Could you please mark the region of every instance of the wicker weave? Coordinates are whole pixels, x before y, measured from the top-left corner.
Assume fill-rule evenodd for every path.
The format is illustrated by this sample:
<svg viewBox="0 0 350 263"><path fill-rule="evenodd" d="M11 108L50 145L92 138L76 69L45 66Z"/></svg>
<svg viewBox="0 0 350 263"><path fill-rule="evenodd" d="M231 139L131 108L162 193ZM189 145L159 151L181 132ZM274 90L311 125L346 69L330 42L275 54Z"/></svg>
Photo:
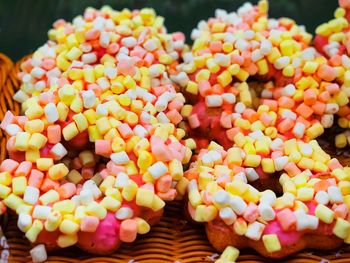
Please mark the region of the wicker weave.
<svg viewBox="0 0 350 263"><path fill-rule="evenodd" d="M50 254L48 262L82 262L86 263L99 262L111 262L115 263L133 261L146 263L169 262L179 262L183 263L198 262L211 262L218 256L207 240L203 226L190 223L184 220L182 214L182 203L178 201L174 201L166 205L165 214L160 223L156 226L152 228L149 234L142 236L135 242L131 244L123 244L119 250L111 256L105 257L97 257L83 252L76 248L64 249ZM11 110L14 114L19 114L19 105L12 100L15 91L19 86L19 82L16 76L19 69L19 62L14 65L6 56L0 54L0 121L7 110ZM6 225L3 219L2 224L10 249L10 257L9 262L30 262L29 250L30 245L23 235L17 228L15 215L10 214ZM299 253L283 261L279 260L278 262L295 263L316 263L321 262L350 263L350 251L348 246L338 251L327 252L329 254L322 254L322 252L307 252ZM237 262L253 263L268 262L274 262L274 261L263 258L251 250L243 251ZM2 161L6 155L5 147L6 141L4 133L0 131L1 146L0 157ZM343 158L344 163L350 163L349 158Z"/></svg>

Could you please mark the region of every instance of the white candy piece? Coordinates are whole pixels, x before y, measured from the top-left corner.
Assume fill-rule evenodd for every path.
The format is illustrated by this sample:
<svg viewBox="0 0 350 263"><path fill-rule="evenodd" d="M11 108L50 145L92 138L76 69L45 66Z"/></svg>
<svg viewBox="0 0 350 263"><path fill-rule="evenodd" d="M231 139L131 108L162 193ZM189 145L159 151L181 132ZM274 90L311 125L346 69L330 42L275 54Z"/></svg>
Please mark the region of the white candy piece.
<svg viewBox="0 0 350 263"><path fill-rule="evenodd" d="M105 69L105 76L109 78L110 79L112 79L116 78L116 77L118 73L118 72L117 68L111 67L109 67Z"/></svg>
<svg viewBox="0 0 350 263"><path fill-rule="evenodd" d="M262 59L264 56L261 51L261 50L256 49L256 50L253 51L251 55L252 61L255 62L256 62Z"/></svg>
<svg viewBox="0 0 350 263"><path fill-rule="evenodd" d="M80 191L79 196L79 203L83 205L87 205L93 201L94 201L93 193L92 193L90 189L84 189Z"/></svg>
<svg viewBox="0 0 350 263"><path fill-rule="evenodd" d="M237 215L242 215L245 211L247 209L247 205L243 199L241 197L237 196L232 196L230 199L229 204L230 206Z"/></svg>
<svg viewBox="0 0 350 263"><path fill-rule="evenodd" d="M164 112L159 112L156 117L158 121L158 122L163 123L170 123L170 121Z"/></svg>
<svg viewBox="0 0 350 263"><path fill-rule="evenodd" d="M108 89L110 87L110 83L107 78L103 77L102 77L98 79L97 78L96 82L101 88L103 91Z"/></svg>
<svg viewBox="0 0 350 263"><path fill-rule="evenodd" d="M146 50L151 52L157 49L157 45L158 47L156 39L152 38L150 39L148 39L143 45L143 46Z"/></svg>
<svg viewBox="0 0 350 263"><path fill-rule="evenodd" d="M273 206L275 203L277 198L275 193L273 191L269 190L265 190L262 194L260 198L260 204L264 203L265 204L270 205L268 206Z"/></svg>
<svg viewBox="0 0 350 263"><path fill-rule="evenodd" d="M326 104L326 108L325 112L328 114L334 114L338 112L339 110L339 105L335 103L328 103Z"/></svg>
<svg viewBox="0 0 350 263"><path fill-rule="evenodd" d="M236 180L240 180L244 182L245 183L249 182L248 181L246 176L244 172L239 172L241 173L238 173L232 177Z"/></svg>
<svg viewBox="0 0 350 263"><path fill-rule="evenodd" d="M329 196L327 192L320 190L322 191L318 191L315 196L315 199L319 205L320 204L327 205L329 202Z"/></svg>
<svg viewBox="0 0 350 263"><path fill-rule="evenodd" d="M108 107L104 104L98 104L96 108L96 112L98 116L107 116L108 114Z"/></svg>
<svg viewBox="0 0 350 263"><path fill-rule="evenodd" d="M34 77L38 79L41 79L39 78L43 77L46 72L46 71L39 67L35 67L32 69L30 74Z"/></svg>
<svg viewBox="0 0 350 263"><path fill-rule="evenodd" d="M247 229L247 233L246 231L245 236L253 240L258 241L261 237L262 234L265 227L265 225L261 223L257 222L252 222L254 223L249 224Z"/></svg>
<svg viewBox="0 0 350 263"><path fill-rule="evenodd" d="M53 103L49 103L45 106L44 110L45 112L45 116L48 122L53 123L59 119L59 116L58 111L55 104Z"/></svg>
<svg viewBox="0 0 350 263"><path fill-rule="evenodd" d="M100 35L99 42L102 47L107 48L110 42L110 34L108 32L104 31L102 31Z"/></svg>
<svg viewBox="0 0 350 263"><path fill-rule="evenodd" d="M234 104L236 101L236 96L234 94L230 93L223 93L221 96L224 102L228 103L229 104Z"/></svg>
<svg viewBox="0 0 350 263"><path fill-rule="evenodd" d="M219 107L223 104L223 100L222 96L218 95L209 95L205 97L205 102L207 107Z"/></svg>
<svg viewBox="0 0 350 263"><path fill-rule="evenodd" d="M225 207L220 209L219 214L220 218L223 220L225 224L230 225L231 225L236 221L237 217L236 215L231 208L227 207Z"/></svg>
<svg viewBox="0 0 350 263"><path fill-rule="evenodd" d="M46 261L47 259L47 253L45 247L45 245L41 244L39 244L30 250L30 254L32 258L33 263L41 263Z"/></svg>
<svg viewBox="0 0 350 263"><path fill-rule="evenodd" d="M269 205L265 203L262 203L258 205L258 209L261 216L263 220L269 221L273 220L275 217L275 213L272 207Z"/></svg>
<svg viewBox="0 0 350 263"><path fill-rule="evenodd" d="M274 63L274 67L279 70L283 69L284 68L290 64L290 57L286 56L285 56L278 58Z"/></svg>
<svg viewBox="0 0 350 263"><path fill-rule="evenodd" d="M252 182L258 179L259 179L259 175L258 174L254 168L245 168L245 171L247 179L250 182Z"/></svg>
<svg viewBox="0 0 350 263"><path fill-rule="evenodd" d="M302 210L298 210L293 213L296 215L297 222L296 227L297 232L298 231L302 231L308 229L313 230L317 229L319 223L319 219L316 216L308 215Z"/></svg>
<svg viewBox="0 0 350 263"><path fill-rule="evenodd" d="M243 113L245 111L246 107L244 103L240 102L239 102L236 104L234 109L236 113Z"/></svg>
<svg viewBox="0 0 350 263"><path fill-rule="evenodd" d="M123 220L128 219L133 217L133 210L131 208L127 207L122 207L115 213L115 217L120 220Z"/></svg>
<svg viewBox="0 0 350 263"><path fill-rule="evenodd" d="M225 191L226 190L220 190L216 192L213 198L213 202L220 206L226 206L230 201L230 194Z"/></svg>
<svg viewBox="0 0 350 263"><path fill-rule="evenodd" d="M96 99L95 93L91 90L87 90L89 91L84 91L82 92L83 104L85 108L90 108L94 106Z"/></svg>
<svg viewBox="0 0 350 263"><path fill-rule="evenodd" d="M163 175L168 172L168 168L163 162L159 161L158 161L148 168L148 172L151 174L154 179L157 179Z"/></svg>
<svg viewBox="0 0 350 263"><path fill-rule="evenodd" d="M340 189L336 186L329 186L327 190L329 197L330 202L333 203L342 203L344 200Z"/></svg>
<svg viewBox="0 0 350 263"><path fill-rule="evenodd" d="M142 126L140 125L136 125L133 130L134 134L139 137L142 138L146 137L148 135L148 131Z"/></svg>
<svg viewBox="0 0 350 263"><path fill-rule="evenodd" d="M282 139L278 138L277 138L273 140L270 145L270 149L275 151L279 150L283 148L283 143Z"/></svg>
<svg viewBox="0 0 350 263"><path fill-rule="evenodd" d="M58 158L56 159L62 159L65 155L69 154L68 153L66 149L61 143L58 143L56 144L51 148L50 153L54 155L56 155L54 156Z"/></svg>
<svg viewBox="0 0 350 263"><path fill-rule="evenodd" d="M185 72L181 72L176 76L175 80L177 83L178 84L182 87L186 87L189 81L189 78Z"/></svg>
<svg viewBox="0 0 350 263"><path fill-rule="evenodd" d="M260 50L261 54L265 56L266 55L270 53L272 49L272 45L271 42L265 39L264 38L261 42L261 45Z"/></svg>
<svg viewBox="0 0 350 263"><path fill-rule="evenodd" d="M31 227L32 223L32 217L28 214L24 213L20 213L18 217L17 225L19 229L23 232L25 232Z"/></svg>
<svg viewBox="0 0 350 263"><path fill-rule="evenodd" d="M282 171L286 164L288 163L289 159L287 156L280 156L282 157L278 157L274 159L274 164L276 172L277 171Z"/></svg>
<svg viewBox="0 0 350 263"><path fill-rule="evenodd" d="M33 218L38 219L46 220L51 212L52 208L49 206L36 205L34 208L32 215Z"/></svg>
<svg viewBox="0 0 350 263"><path fill-rule="evenodd" d="M296 90L295 86L293 84L289 84L287 85L283 88L282 93L285 96L291 97L295 94Z"/></svg>
<svg viewBox="0 0 350 263"><path fill-rule="evenodd" d="M84 62L86 64L92 64L96 62L97 61L97 57L95 53L91 52L92 53L87 53L82 55L81 60L82 58L82 62Z"/></svg>
<svg viewBox="0 0 350 263"><path fill-rule="evenodd" d="M36 188L31 186L27 186L25 190L23 200L27 203L33 205L38 201L40 193L39 189Z"/></svg>
<svg viewBox="0 0 350 263"><path fill-rule="evenodd" d="M6 133L10 136L15 136L18 132L22 132L23 131L21 127L16 124L10 124L6 126L5 129Z"/></svg>
<svg viewBox="0 0 350 263"><path fill-rule="evenodd" d="M293 135L294 135L298 138L302 138L304 136L305 130L305 125L303 123L299 122L297 122L294 127L292 131Z"/></svg>
<svg viewBox="0 0 350 263"><path fill-rule="evenodd" d="M306 143L304 144L300 147L300 151L304 156L309 157L312 155L313 151L312 146L309 144Z"/></svg>
<svg viewBox="0 0 350 263"><path fill-rule="evenodd" d="M20 103L22 103L29 99L29 97L26 93L21 90L18 90L13 97L14 100Z"/></svg>
<svg viewBox="0 0 350 263"><path fill-rule="evenodd" d="M87 180L83 185L83 189L85 190L86 189L90 191L93 195L93 198L96 199L97 199L102 196L102 192L101 191L96 184L95 181L91 180Z"/></svg>
<svg viewBox="0 0 350 263"><path fill-rule="evenodd" d="M220 53L216 53L214 57L214 61L219 65L223 67L227 67L230 66L230 57L231 56Z"/></svg>
<svg viewBox="0 0 350 263"><path fill-rule="evenodd" d="M334 115L332 114L324 114L321 118L321 123L324 128L328 128L332 127L332 126L334 122Z"/></svg>
<svg viewBox="0 0 350 263"><path fill-rule="evenodd" d="M127 38L123 38L121 41L122 45L128 48L132 48L132 47L136 46L137 42L136 38L132 37L125 37Z"/></svg>
<svg viewBox="0 0 350 263"><path fill-rule="evenodd" d="M111 156L110 157L113 162L117 165L127 164L130 160L128 154L124 151L120 152L111 154Z"/></svg>
<svg viewBox="0 0 350 263"><path fill-rule="evenodd" d="M126 173L120 172L119 174L118 172L115 182L115 187L118 188L123 188L125 186L129 179L129 177Z"/></svg>

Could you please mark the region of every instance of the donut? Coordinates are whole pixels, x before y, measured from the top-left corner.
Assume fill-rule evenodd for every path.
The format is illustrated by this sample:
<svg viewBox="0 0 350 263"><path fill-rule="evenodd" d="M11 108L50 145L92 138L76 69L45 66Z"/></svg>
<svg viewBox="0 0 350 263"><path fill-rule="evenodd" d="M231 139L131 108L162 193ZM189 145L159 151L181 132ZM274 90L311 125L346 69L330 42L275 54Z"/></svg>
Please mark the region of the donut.
<svg viewBox="0 0 350 263"><path fill-rule="evenodd" d="M185 175L188 181L186 209L193 221L205 224L207 236L214 248L223 253L220 262L234 261L238 254L236 248L252 248L265 257L274 258L283 258L306 248L331 249L350 242L350 225L349 204L350 170L324 151L315 139L324 133L325 128L332 128L334 116L349 100L344 86L340 86L338 80L342 75L341 70L312 46L309 34L291 20L283 18L276 20L267 18L267 1L260 1L256 7L246 3L236 12L230 13L220 10L216 12L216 17L199 23L197 28L192 33L194 43L190 51L183 54L183 62L177 68L181 71L172 77L182 88L188 103L182 110L184 121L182 125L198 143L206 147L198 151Z"/></svg>
<svg viewBox="0 0 350 263"><path fill-rule="evenodd" d="M268 117L277 120L277 132L290 137L296 137L307 141L315 138L322 134L325 128L330 128L333 124L334 114L339 111L339 107L348 103L349 99L344 90L334 81L341 73L333 65L310 45L313 37L289 18L272 19L267 16L267 1L260 1L258 5L245 4L236 12L228 13L223 10L217 10L215 18L199 22L198 27L192 31L193 45L189 52L184 52L183 57L184 62L178 66L179 72L172 78L181 86L188 103L182 110L184 121L181 125L200 144L205 140L209 141L215 140L227 149L232 146L238 129L244 129L246 123L242 123L242 114L246 108L251 109L248 116L253 116L259 105L266 105L274 109L276 115ZM256 119L252 129L265 131L264 120ZM313 137L307 135L317 130Z"/></svg>
<svg viewBox="0 0 350 263"><path fill-rule="evenodd" d="M0 202L18 215L18 227L30 242L36 245L32 254L40 253L41 258L45 258L48 251L75 245L87 252L97 254L109 254L117 250L121 243L134 241L138 234L148 234L151 226L159 222L166 202L178 198L178 191L184 189L183 166L191 159L193 142L184 139L185 131L177 127L182 120L180 112L185 100L169 76L176 70L181 51L186 49L183 33L168 34L163 24L163 18L156 15L153 9L115 11L109 7L104 7L100 10L87 8L82 16L75 17L72 23L61 20L56 21L48 32L49 40L22 63L19 77L23 83L13 99L21 104L21 115L16 116L8 110L0 126L8 136L6 147L9 157L0 164Z"/></svg>
<svg viewBox="0 0 350 263"><path fill-rule="evenodd" d="M350 76L349 72L350 60L349 56L350 54L349 27L350 15L350 7L348 1L339 1L340 8L339 6L334 13L334 19L331 20L318 26L316 30L316 35L314 42L315 47L319 52L324 54L331 64L338 69L342 73L337 77L336 82L345 93L342 97L349 97L349 86ZM337 113L337 126L334 127L334 133L338 133L335 137L335 146L338 148L344 148L349 144L348 141L350 138L349 130L350 110L349 103L345 103L345 99Z"/></svg>

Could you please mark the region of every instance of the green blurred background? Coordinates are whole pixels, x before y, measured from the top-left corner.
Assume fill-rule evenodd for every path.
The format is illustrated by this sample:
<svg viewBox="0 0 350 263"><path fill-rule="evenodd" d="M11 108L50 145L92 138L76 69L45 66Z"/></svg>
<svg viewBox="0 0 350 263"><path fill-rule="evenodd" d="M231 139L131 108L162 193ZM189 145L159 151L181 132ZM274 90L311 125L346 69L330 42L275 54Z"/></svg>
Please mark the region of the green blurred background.
<svg viewBox="0 0 350 263"><path fill-rule="evenodd" d="M153 0L149 1L141 0L0 0L0 52L4 53L16 60L27 54L32 52L46 41L47 37L47 32L55 20L59 18L70 20L75 16L83 13L84 8L91 6L98 8L107 4L118 10L126 7L132 9L146 7L154 7L157 13L165 17L165 23L169 32L178 31L183 31L189 39L190 32L197 24L200 20L213 16L215 8L222 8L231 11L236 10L245 0ZM270 17L276 17L287 16L293 18L300 24L304 24L309 32L314 32L315 27L319 24L329 20L333 16L333 12L337 6L337 0L270 0ZM256 3L258 0L255 0L251 3Z"/></svg>

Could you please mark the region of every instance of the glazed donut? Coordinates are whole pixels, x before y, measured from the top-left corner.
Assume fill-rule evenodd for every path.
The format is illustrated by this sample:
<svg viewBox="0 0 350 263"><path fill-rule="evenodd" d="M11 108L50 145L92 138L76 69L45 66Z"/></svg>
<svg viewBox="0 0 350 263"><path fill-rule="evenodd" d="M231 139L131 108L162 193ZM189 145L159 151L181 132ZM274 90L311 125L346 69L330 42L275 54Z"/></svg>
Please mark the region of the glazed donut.
<svg viewBox="0 0 350 263"><path fill-rule="evenodd" d="M227 149L233 145L234 137L238 128L247 129L241 126L242 114L247 107L252 110L248 112L252 115L259 105L266 105L275 110L274 116L269 116L277 121L276 127L278 132L286 136L296 137L305 140L311 140L323 133L325 128L331 127L333 123L333 115L339 110L339 106L346 105L349 101L345 93L334 81L340 73L321 55L310 45L312 36L306 32L291 19L283 18L276 20L267 17L267 1L260 1L257 7L247 3L240 8L237 13L228 13L223 10L217 10L215 18L199 22L198 27L192 31L193 45L190 52L184 52L183 58L184 62L178 66L180 73L172 77L181 86L189 104L183 108L182 113L186 121L182 126L187 129L189 134L194 137L201 135L205 138L198 138L198 144L203 144L203 140L215 140ZM262 120L257 119L252 124L254 130L264 130L266 126ZM317 131L313 138L308 136L312 129ZM251 83L258 80L258 86Z"/></svg>
<svg viewBox="0 0 350 263"><path fill-rule="evenodd" d="M21 65L20 78L23 84L13 98L21 104L23 116L15 116L8 111L0 126L9 135L6 147L10 157L0 164L0 201L18 214L18 226L30 242L44 245L48 250L76 245L87 252L98 254L108 254L116 250L122 242L133 242L138 235L149 232L150 226L159 222L165 202L176 198L178 189L184 189L183 164L189 162L192 153L187 144L192 145L183 139L185 132L176 126L182 119L180 112L185 100L168 76L175 70L180 54L185 47L183 33L168 34L163 26L163 20L151 9L115 11L108 7L97 10L89 7L83 15L75 18L71 24L59 19L48 33L50 40ZM39 246L37 250L42 251L43 246Z"/></svg>
<svg viewBox="0 0 350 263"><path fill-rule="evenodd" d="M350 185L350 170L324 152L315 139L333 124L333 115L349 102L345 87L337 85L336 79L341 78L341 70L310 46L310 36L292 21L284 18L279 20L267 19L267 1L260 1L257 7L246 3L235 14L217 10L216 17L199 23L198 29L193 31L194 44L191 51L183 54L184 63L178 66L180 73L173 77L183 89L189 104L184 106L182 113L187 123L182 124L201 145L206 145L205 140L213 140L206 149L201 149L185 175L188 180L188 212L195 222L205 222L208 239L219 252L230 246L240 248L251 247L266 257L281 258L306 248L330 249L350 241L349 193ZM233 261L237 253L229 247L228 253Z"/></svg>

